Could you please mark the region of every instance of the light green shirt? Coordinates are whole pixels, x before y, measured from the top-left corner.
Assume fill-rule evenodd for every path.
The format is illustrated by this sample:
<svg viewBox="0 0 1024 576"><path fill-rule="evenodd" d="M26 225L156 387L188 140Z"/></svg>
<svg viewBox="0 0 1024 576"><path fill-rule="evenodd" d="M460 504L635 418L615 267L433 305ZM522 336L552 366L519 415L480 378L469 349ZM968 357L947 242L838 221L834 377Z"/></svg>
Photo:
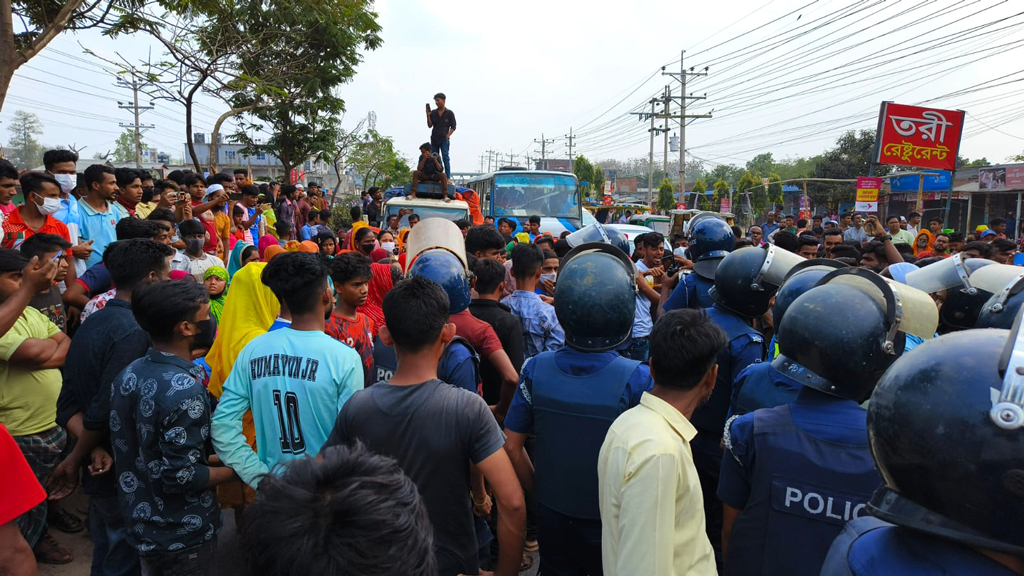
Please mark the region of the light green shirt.
<svg viewBox="0 0 1024 576"><path fill-rule="evenodd" d="M906 230L901 229L898 233L892 235L894 244L901 243L909 245L913 245L914 237L911 233Z"/></svg>
<svg viewBox="0 0 1024 576"><path fill-rule="evenodd" d="M35 309L28 306L9 331L0 338L0 423L4 424L12 436L22 436L40 433L56 426L56 404L62 385L62 375L58 368L42 369L25 367L10 363L11 356L29 339L47 340L60 332L59 328L45 316Z"/></svg>

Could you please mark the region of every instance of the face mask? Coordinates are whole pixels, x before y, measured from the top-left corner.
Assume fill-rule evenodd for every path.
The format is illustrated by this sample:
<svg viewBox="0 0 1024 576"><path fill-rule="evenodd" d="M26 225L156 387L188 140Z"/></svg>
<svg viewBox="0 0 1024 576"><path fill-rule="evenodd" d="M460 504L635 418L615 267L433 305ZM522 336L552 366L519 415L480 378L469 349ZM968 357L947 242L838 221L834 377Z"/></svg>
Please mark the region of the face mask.
<svg viewBox="0 0 1024 576"><path fill-rule="evenodd" d="M77 174L57 174L53 177L60 185L63 192L68 193L77 186Z"/></svg>
<svg viewBox="0 0 1024 576"><path fill-rule="evenodd" d="M62 206L59 198L43 198L37 194L35 195L38 196L43 200L43 204L36 204L40 212L45 215L52 215L58 212Z"/></svg>
<svg viewBox="0 0 1024 576"><path fill-rule="evenodd" d="M550 273L548 274L542 274L541 273L540 278L541 282L549 280L553 282L556 280L557 274L558 273Z"/></svg>
<svg viewBox="0 0 1024 576"><path fill-rule="evenodd" d="M217 329L217 323L215 317L212 315L206 320L195 323L199 331L194 337L191 348L194 350L201 349L209 349L213 344Z"/></svg>
<svg viewBox="0 0 1024 576"><path fill-rule="evenodd" d="M188 251L194 254L200 254L204 243L204 239L194 238L187 240L187 251Z"/></svg>
<svg viewBox="0 0 1024 576"><path fill-rule="evenodd" d="M367 255L369 255L374 250L374 246L372 244L366 245L360 244L360 251Z"/></svg>
<svg viewBox="0 0 1024 576"><path fill-rule="evenodd" d="M385 243L381 243L381 248L387 252L392 254L396 246L394 242L383 242Z"/></svg>

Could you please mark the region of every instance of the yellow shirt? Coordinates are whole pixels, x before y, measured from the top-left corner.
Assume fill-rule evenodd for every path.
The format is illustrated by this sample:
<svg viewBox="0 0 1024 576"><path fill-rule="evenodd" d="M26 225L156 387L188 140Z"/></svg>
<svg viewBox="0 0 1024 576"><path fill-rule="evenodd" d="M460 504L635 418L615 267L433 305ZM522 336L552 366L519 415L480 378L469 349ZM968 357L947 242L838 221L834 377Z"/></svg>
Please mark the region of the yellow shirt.
<svg viewBox="0 0 1024 576"><path fill-rule="evenodd" d="M59 369L37 369L18 366L9 363L10 358L27 339L47 339L60 332L59 328L34 308L27 307L12 328L0 338L0 423L5 425L12 436L22 436L43 432L55 426L56 404L62 385L62 376Z"/></svg>
<svg viewBox="0 0 1024 576"><path fill-rule="evenodd" d="M135 206L136 217L141 219L145 219L155 210L157 206L157 202L152 202L146 203L140 202Z"/></svg>
<svg viewBox="0 0 1024 576"><path fill-rule="evenodd" d="M644 392L639 405L618 416L609 430L600 452L598 464L600 504L602 527L602 553L604 572L607 576L650 576L717 575L713 550L706 535L702 493L689 444L697 432L690 422L672 406L654 395Z"/></svg>

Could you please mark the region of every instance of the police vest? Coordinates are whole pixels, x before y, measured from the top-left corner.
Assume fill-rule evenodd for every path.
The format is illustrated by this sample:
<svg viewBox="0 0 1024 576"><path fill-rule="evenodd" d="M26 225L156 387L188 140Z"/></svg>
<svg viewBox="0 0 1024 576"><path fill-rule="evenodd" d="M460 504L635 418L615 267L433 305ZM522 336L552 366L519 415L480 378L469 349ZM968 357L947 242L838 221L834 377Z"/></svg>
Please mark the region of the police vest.
<svg viewBox="0 0 1024 576"><path fill-rule="evenodd" d="M705 308L710 308L715 303L708 294L709 290L714 284L713 280L709 280L694 273L684 275L681 282L683 282L686 298L686 307L694 309Z"/></svg>
<svg viewBox="0 0 1024 576"><path fill-rule="evenodd" d="M784 576L818 575L831 545L847 521L866 514L866 505L872 494L881 484L881 479L874 466L866 435L862 444L839 444L815 438L795 427L788 404L754 412L753 441L756 463L751 478L751 491L746 506L735 522L729 540L725 565L725 576L775 575Z"/></svg>
<svg viewBox="0 0 1024 576"><path fill-rule="evenodd" d="M373 350L374 370L373 374L376 382L388 382L397 369L398 365L397 357L394 348L384 344L378 336L375 340ZM456 336L446 347L438 366L438 378L447 383L451 383L451 375L444 370L448 365L448 359L454 346L463 346L469 351L474 363L474 386L479 389L480 380L479 357L474 348L463 338Z"/></svg>
<svg viewBox="0 0 1024 576"><path fill-rule="evenodd" d="M534 459L536 470L536 493L538 501L548 508L574 518L600 520L597 467L599 452L611 423L628 407L622 400L623 390L640 362L618 356L606 366L594 373L578 376L565 373L555 364L555 352L545 352L533 357L532 402L536 440Z"/></svg>
<svg viewBox="0 0 1024 576"><path fill-rule="evenodd" d="M770 408L786 404L794 400L802 387L799 383L781 373L771 366L770 362L764 362L747 367L743 380L738 379L734 384L733 397L731 408L731 414L738 415L749 413L762 408Z"/></svg>
<svg viewBox="0 0 1024 576"><path fill-rule="evenodd" d="M707 317L726 333L728 344L718 353L717 362L719 368L715 387L709 400L704 406L696 410L691 419L692 424L700 431L719 437L722 435L730 406L733 386L731 368L733 361L732 355L733 341L743 336L761 338L763 348L763 338L760 333L740 318L722 309L713 306L706 309Z"/></svg>

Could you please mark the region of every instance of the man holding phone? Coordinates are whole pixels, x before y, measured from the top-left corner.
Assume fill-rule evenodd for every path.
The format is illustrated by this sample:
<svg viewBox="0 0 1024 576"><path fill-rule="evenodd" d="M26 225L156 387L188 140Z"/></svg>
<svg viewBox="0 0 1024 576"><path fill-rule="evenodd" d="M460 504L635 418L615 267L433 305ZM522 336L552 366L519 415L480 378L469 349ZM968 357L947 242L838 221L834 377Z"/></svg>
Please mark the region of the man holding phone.
<svg viewBox="0 0 1024 576"><path fill-rule="evenodd" d="M440 153L444 166L444 171L447 178L451 180L451 171L449 155L449 139L456 129L456 121L454 113L446 108L446 96L442 93L436 93L434 99L437 109L431 110L430 105L426 103L427 124L432 130L430 142L433 154Z"/></svg>

